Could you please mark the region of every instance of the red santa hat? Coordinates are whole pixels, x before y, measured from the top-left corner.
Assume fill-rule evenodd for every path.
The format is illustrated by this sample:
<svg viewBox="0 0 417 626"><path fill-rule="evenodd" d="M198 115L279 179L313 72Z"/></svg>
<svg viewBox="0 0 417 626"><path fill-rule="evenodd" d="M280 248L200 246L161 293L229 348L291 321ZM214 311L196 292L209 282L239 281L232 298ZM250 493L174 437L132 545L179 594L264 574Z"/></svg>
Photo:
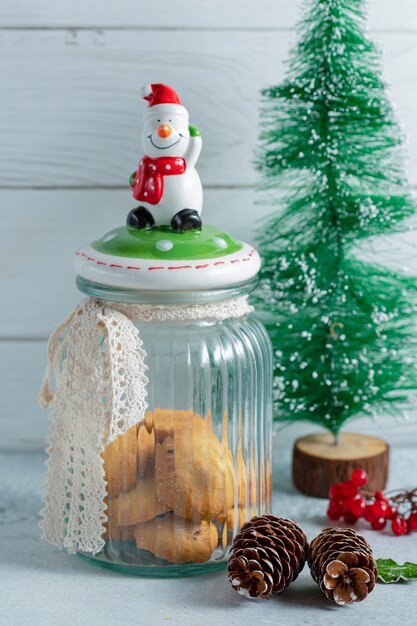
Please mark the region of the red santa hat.
<svg viewBox="0 0 417 626"><path fill-rule="evenodd" d="M164 84L147 84L142 89L142 98L148 101L148 110L158 115L159 113L176 114L180 114L188 117L188 112L182 104L178 95L172 87Z"/></svg>

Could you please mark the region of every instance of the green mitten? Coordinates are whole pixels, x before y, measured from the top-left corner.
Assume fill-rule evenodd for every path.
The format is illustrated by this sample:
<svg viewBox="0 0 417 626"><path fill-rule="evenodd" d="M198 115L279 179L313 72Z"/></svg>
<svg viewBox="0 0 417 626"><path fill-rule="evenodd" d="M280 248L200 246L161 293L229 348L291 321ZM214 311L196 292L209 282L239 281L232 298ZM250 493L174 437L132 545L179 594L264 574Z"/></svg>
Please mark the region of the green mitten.
<svg viewBox="0 0 417 626"><path fill-rule="evenodd" d="M187 127L189 128L189 132L191 137L196 137L201 136L201 134L198 128L194 126L190 125Z"/></svg>

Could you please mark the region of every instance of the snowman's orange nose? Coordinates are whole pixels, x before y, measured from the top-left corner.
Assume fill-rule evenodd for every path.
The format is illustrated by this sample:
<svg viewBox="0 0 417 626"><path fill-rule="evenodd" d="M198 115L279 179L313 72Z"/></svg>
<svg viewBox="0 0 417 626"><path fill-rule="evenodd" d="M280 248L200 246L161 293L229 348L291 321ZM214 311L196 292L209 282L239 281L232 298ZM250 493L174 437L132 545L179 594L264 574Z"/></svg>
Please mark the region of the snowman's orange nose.
<svg viewBox="0 0 417 626"><path fill-rule="evenodd" d="M157 132L158 136L162 138L164 138L169 137L172 132L172 128L168 125L166 124L162 124L158 127Z"/></svg>

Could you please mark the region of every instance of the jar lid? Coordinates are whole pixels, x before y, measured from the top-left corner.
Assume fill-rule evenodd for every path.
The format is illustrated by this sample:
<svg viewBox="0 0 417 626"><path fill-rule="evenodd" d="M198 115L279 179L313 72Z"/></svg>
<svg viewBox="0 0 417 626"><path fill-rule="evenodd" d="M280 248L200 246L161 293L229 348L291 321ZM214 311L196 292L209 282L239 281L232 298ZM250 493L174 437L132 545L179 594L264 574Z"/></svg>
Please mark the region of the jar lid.
<svg viewBox="0 0 417 626"><path fill-rule="evenodd" d="M200 230L191 230L184 232L175 232L168 226L161 226L150 229L137 229L126 226L114 229L99 239L78 249L75 253L75 268L79 276L92 282L115 288L172 291L195 289L208 289L225 287L249 280L258 273L260 266L260 257L256 250L248 244L238 241L219 229L208 225L203 225Z"/></svg>
<svg viewBox="0 0 417 626"><path fill-rule="evenodd" d="M256 275L260 267L260 258L255 249L216 228L202 223L203 190L196 166L202 147L202 137L198 127L189 123L189 114L175 90L167 85L155 83L143 86L142 95L148 106L144 114L141 144L142 152L137 168L129 178L133 199L140 204L129 211L125 226L112 230L100 239L77 250L75 254L75 267L81 278L99 285L123 289L164 291L201 290L226 287L247 281Z"/></svg>

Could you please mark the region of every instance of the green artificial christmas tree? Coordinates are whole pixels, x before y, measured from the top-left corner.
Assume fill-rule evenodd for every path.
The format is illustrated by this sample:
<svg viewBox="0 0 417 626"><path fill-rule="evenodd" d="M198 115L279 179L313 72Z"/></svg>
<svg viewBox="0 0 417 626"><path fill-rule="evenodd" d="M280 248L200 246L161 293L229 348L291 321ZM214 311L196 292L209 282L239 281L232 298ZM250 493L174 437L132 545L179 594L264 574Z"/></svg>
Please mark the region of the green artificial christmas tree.
<svg viewBox="0 0 417 626"><path fill-rule="evenodd" d="M263 90L261 143L257 163L262 174L264 194L276 205L276 211L263 225L258 241L264 261L257 304L268 314L268 329L275 349L275 415L278 420L290 421L307 420L321 425L336 435L346 421L356 416L396 412L408 404L417 385L416 304L416 280L366 260L362 253L376 235L396 233L406 229L405 219L415 214L415 204L408 190L401 152L402 137L394 117L380 71L378 51L365 35L364 0L310 0L300 26L299 41L292 54L284 84Z"/></svg>

